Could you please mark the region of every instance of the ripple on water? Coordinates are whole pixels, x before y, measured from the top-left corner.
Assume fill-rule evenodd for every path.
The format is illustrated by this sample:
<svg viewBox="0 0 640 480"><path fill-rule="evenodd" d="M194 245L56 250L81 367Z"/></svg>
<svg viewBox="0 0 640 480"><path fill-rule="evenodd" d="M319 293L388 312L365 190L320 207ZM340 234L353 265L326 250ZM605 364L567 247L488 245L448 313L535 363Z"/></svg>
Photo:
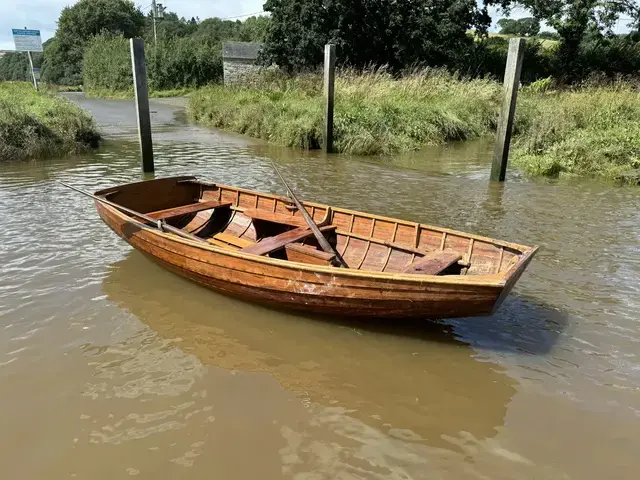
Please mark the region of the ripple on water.
<svg viewBox="0 0 640 480"><path fill-rule="evenodd" d="M199 438L182 439L182 432L212 433L224 419L208 396L218 391L218 401L249 402L226 412L237 425L261 406L270 388L257 378L270 378L294 393L308 392L300 419L270 427L277 431L279 474L307 476L321 470L333 477L424 478L424 472L442 472L442 477L563 478L570 469L538 450L526 453L513 444L520 433L511 423L530 417L546 417L550 411L519 409L511 404L540 394L566 399L584 412L579 420L606 439L617 438L613 427L597 427L596 411L626 422L640 411L638 342L640 297L640 192L596 183L531 182L514 174L504 186L488 185L487 154L436 161L424 154L391 160L331 157L262 145L247 139L189 128L162 131L155 140L156 168L162 176L192 174L222 183L278 193L283 191L266 158L275 157L294 190L303 198L542 246L541 251L498 313L485 319L457 319L446 322L452 332L430 337L421 328L392 332L359 325L361 335L347 336L343 325L328 324L325 330L308 321L222 301L151 267L138 277L139 264L129 272L141 290L122 305L103 293L107 279L131 249L98 220L93 203L56 183L60 179L90 191L141 178L135 142L110 140L97 154L58 160L0 165L0 210L4 214L0 234L0 386L5 392L5 381L20 382L8 412L39 412L58 398L72 398L77 431L89 433L74 444L82 452L82 443L120 445L143 439L180 438L180 450L165 455L173 465L195 467L211 454L211 446ZM229 401L229 384L212 381L236 371L252 372ZM467 429L458 428L461 412L446 412L438 395L465 410ZM545 443L548 435L533 428L528 436ZM417 404L407 388L414 382L422 397ZM10 434L20 435L30 422L11 426ZM223 305L230 322L212 313ZM291 406L274 392L274 404ZM158 298L149 290L165 285ZM297 325L295 342L286 336ZM178 302L166 302L171 295L182 295ZM475 390L461 389L461 384L476 384ZM620 457L611 461L634 462L634 458ZM131 472L146 473L132 462ZM482 405L476 415L468 405ZM436 395L424 391L435 384ZM245 328L233 331L234 321Z"/></svg>

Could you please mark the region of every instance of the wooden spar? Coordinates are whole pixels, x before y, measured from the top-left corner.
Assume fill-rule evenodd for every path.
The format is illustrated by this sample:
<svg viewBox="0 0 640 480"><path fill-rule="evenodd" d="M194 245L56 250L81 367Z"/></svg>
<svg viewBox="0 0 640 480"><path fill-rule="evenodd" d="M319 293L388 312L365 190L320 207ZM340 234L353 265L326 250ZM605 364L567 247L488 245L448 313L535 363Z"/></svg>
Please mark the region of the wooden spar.
<svg viewBox="0 0 640 480"><path fill-rule="evenodd" d="M105 204L146 221L161 231L167 231L188 239L204 243L208 243L203 239L167 224L161 220L157 220L151 217L122 206L110 201L92 194L79 188L73 186L64 182L60 181L62 185L94 199L95 200Z"/></svg>
<svg viewBox="0 0 640 480"><path fill-rule="evenodd" d="M341 267L349 268L347 264L340 254L327 240L307 211L305 207L301 203L291 189L273 161L270 159L271 164L283 183L291 199L294 203L308 225L323 251L330 253L335 255L337 260Z"/></svg>

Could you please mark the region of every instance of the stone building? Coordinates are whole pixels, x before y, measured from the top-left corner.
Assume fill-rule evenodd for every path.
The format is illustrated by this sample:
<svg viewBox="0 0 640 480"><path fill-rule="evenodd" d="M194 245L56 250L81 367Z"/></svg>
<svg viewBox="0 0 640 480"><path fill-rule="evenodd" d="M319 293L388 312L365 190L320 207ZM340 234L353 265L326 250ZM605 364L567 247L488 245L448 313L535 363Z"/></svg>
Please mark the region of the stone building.
<svg viewBox="0 0 640 480"><path fill-rule="evenodd" d="M260 68L256 63L260 50L263 45L262 43L246 42L226 42L222 44L223 56L223 81L225 85L242 82L244 77L256 71Z"/></svg>

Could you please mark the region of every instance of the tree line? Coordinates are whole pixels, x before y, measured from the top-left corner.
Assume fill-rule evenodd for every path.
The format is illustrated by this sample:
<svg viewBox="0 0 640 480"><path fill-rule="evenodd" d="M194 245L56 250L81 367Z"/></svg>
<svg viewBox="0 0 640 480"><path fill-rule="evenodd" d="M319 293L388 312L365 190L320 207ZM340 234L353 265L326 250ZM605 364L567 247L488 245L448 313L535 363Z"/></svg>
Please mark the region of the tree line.
<svg viewBox="0 0 640 480"><path fill-rule="evenodd" d="M548 46L534 40L528 42L524 73L534 78L552 76L562 83L579 82L593 73L609 76L636 74L640 69L640 49L637 32L640 22L640 6L636 0L485 0L481 4L475 0L267 0L263 7L271 16L264 52L264 61L274 63L289 71L313 67L321 62L323 44L335 43L339 52L338 61L345 65L359 67L383 64L396 71L418 65L439 66L470 75L502 75L507 48L507 39L488 36L491 20L488 11L489 7L498 7L507 17L515 6L523 7L531 13L531 19L516 21L507 18L500 26L511 34L534 37L539 35L540 22L544 22L556 32L543 35L557 38L557 45ZM614 29L621 22L635 33L616 36Z"/></svg>
<svg viewBox="0 0 640 480"><path fill-rule="evenodd" d="M487 8L497 5L506 16L516 4L515 0L485 0L481 5L475 0L265 0L264 9L269 15L234 21L215 18L179 18L175 13L167 12L158 26L158 47L152 52L152 70L162 88L199 85L219 81L221 73L221 42L227 40L265 42L260 61L265 64L275 64L288 73L314 69L322 63L324 44L336 43L340 65L358 68L385 65L392 73L419 66L443 67L472 76L502 76L508 40L487 35L491 20ZM524 76L525 81L550 76L567 83L578 82L593 74L611 76L636 74L640 69L640 38L637 32L640 21L640 9L636 0L519 0L517 4L527 9L532 16L522 19L503 18L498 22L503 34L528 37ZM117 42L114 38L143 37L148 45L153 45L152 15L144 13L129 0L82 0L62 10L55 36L44 44L44 54L35 57L44 81L59 84L78 85L82 83L88 53L93 45L95 56L89 59L97 68L108 68L95 55L110 55L107 46L95 47L96 42ZM0 58L0 79L27 79L28 66L25 54L11 53ZM613 28L621 21L628 24L632 34L616 35ZM215 63L201 68L195 63L211 57ZM541 38L556 38L557 44L542 46ZM555 32L540 32L540 21L553 28Z"/></svg>
<svg viewBox="0 0 640 480"><path fill-rule="evenodd" d="M54 37L43 43L44 53L34 56L35 65L40 67L43 81L61 85L79 85L83 83L85 55L94 42L115 38L143 38L148 46L154 46L153 21L152 13L144 14L131 0L81 0L72 6L63 9L58 20L58 26ZM221 43L226 40L245 41L264 41L269 17L251 17L243 21L235 21L212 18L201 20L197 18L185 19L172 12L165 12L163 19L157 23L157 35L159 47L148 60L163 57L165 61L184 64L197 59L192 53L194 47L203 54L211 54L221 66ZM29 77L29 66L25 53L11 52L0 58L0 80L23 80ZM217 80L216 78L198 78L197 84L206 83ZM192 70L198 70L198 65L192 65ZM101 50L101 54L109 55L108 51Z"/></svg>

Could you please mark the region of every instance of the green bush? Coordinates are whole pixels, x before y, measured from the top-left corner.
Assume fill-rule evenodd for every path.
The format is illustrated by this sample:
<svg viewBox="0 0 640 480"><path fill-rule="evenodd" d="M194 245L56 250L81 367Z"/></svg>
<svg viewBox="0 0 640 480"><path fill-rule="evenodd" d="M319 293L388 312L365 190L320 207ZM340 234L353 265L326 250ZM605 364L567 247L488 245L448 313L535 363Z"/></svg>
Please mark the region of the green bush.
<svg viewBox="0 0 640 480"><path fill-rule="evenodd" d="M90 94L96 90L109 93L124 92L133 92L131 63L129 47L129 40L119 36L96 36L89 44L84 54L83 81L85 91Z"/></svg>
<svg viewBox="0 0 640 480"><path fill-rule="evenodd" d="M45 52L42 76L45 81L53 83L69 85L80 85L83 75L82 68L84 51L87 45L94 36L101 33L109 33L113 35L121 35L127 38L140 37L145 23L145 17L138 7L130 0L79 0L72 5L63 8L57 21L56 36L45 45Z"/></svg>
<svg viewBox="0 0 640 480"><path fill-rule="evenodd" d="M522 92L526 94L528 93L535 94L540 94L550 92L554 86L554 82L552 77L548 77L539 79L523 87Z"/></svg>
<svg viewBox="0 0 640 480"><path fill-rule="evenodd" d="M157 48L149 44L146 50L147 62L149 66L149 72L150 88L157 90L202 86L212 83L219 83L222 79L222 57L221 44L216 44L191 37L175 37L159 42Z"/></svg>
<svg viewBox="0 0 640 480"><path fill-rule="evenodd" d="M99 138L91 117L78 107L65 100L48 93L37 93L31 84L24 82L0 82L0 160L12 160L65 154L82 150L90 146L96 146Z"/></svg>
<svg viewBox="0 0 640 480"><path fill-rule="evenodd" d="M481 41L477 42L473 53L466 61L466 68L463 64L459 69L467 75L482 77L488 76L499 81L503 81L509 45L509 37L491 37ZM542 43L535 39L529 39L525 42L524 57L521 75L521 82L526 84L551 75L555 48L545 48Z"/></svg>
<svg viewBox="0 0 640 480"><path fill-rule="evenodd" d="M562 175L600 176L612 178L640 170L640 95L634 86L619 83L606 87L591 87L555 93L524 95L519 107L523 105L529 110L531 119L530 126L516 139L513 159L515 163L531 174L555 177Z"/></svg>
<svg viewBox="0 0 640 480"><path fill-rule="evenodd" d="M579 63L579 76L575 80L582 80L594 75L603 75L610 78L629 75L637 76L640 71L640 43L637 43L632 37L624 36L617 36L612 38L596 37L582 42L580 46Z"/></svg>
<svg viewBox="0 0 640 480"><path fill-rule="evenodd" d="M176 89L192 88L222 81L222 69L221 46L197 40L191 37L175 37L158 43L157 47L152 44L146 44L145 53L149 88L153 91ZM133 94L129 40L119 36L97 36L90 43L84 55L84 87L89 95L110 96L125 96Z"/></svg>

